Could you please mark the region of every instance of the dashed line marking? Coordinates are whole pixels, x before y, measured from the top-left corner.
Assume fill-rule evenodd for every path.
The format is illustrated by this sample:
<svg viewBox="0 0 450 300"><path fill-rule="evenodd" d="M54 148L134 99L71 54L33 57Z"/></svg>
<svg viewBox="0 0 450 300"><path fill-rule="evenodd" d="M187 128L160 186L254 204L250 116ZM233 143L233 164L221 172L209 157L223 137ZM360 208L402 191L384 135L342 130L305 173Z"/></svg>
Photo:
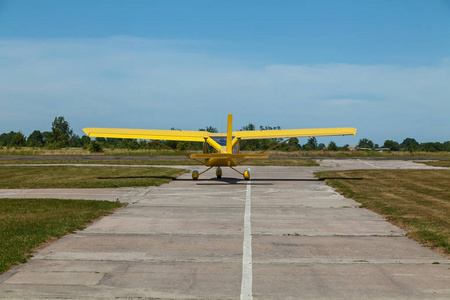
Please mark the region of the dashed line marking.
<svg viewBox="0 0 450 300"><path fill-rule="evenodd" d="M375 168L380 168L380 167L370 163L363 161L359 159L357 160L365 164L366 164Z"/></svg>

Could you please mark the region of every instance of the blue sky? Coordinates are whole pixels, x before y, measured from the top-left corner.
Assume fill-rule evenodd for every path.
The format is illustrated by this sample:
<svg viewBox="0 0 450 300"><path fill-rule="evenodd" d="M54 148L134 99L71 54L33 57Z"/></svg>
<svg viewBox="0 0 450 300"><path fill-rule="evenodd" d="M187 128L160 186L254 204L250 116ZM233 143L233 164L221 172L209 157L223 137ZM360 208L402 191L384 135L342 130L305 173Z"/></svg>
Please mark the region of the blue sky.
<svg viewBox="0 0 450 300"><path fill-rule="evenodd" d="M64 116L78 135L83 127L109 127L196 130L210 125L225 130L226 115L233 112L235 130L250 123L286 128L355 127L359 130L355 137L318 138L319 142L335 141L339 144L356 144L360 138L368 138L381 145L387 138L399 141L411 136L420 142L450 140L450 1L141 1L42 1L0 0L0 132L21 131L28 136L33 130L49 130L55 116Z"/></svg>

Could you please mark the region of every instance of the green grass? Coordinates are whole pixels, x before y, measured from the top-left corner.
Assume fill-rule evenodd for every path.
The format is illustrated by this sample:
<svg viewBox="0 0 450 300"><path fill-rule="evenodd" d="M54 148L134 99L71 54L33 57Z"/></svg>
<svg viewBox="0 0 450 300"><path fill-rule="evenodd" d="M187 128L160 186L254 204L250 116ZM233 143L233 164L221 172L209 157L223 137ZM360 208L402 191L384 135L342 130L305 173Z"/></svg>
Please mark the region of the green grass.
<svg viewBox="0 0 450 300"><path fill-rule="evenodd" d="M150 165L148 166L157 165L200 165L200 163L190 159L179 158L171 159L111 159L80 159L68 159L60 158L58 159L0 159L0 165L11 164L91 164L124 165Z"/></svg>
<svg viewBox="0 0 450 300"><path fill-rule="evenodd" d="M103 201L75 200L43 199L0 199L0 273L6 272L9 268L17 264L26 262L31 256L32 250L42 244L50 240L61 237L76 230L81 230L90 222L104 215L110 214L116 209L126 205L122 203Z"/></svg>
<svg viewBox="0 0 450 300"><path fill-rule="evenodd" d="M415 163L422 163L430 166L439 167L449 167L450 169L450 160L440 160L438 161L415 161Z"/></svg>
<svg viewBox="0 0 450 300"><path fill-rule="evenodd" d="M171 150L167 149L140 149L136 150L118 149L114 149L104 148L102 153L90 153L88 149L76 148L50 149L35 147L26 147L16 148L0 147L0 155L31 155L40 156L53 155L70 156L74 155L89 156L102 156L106 155L111 156L178 156L179 154ZM196 152L200 153L199 151Z"/></svg>
<svg viewBox="0 0 450 300"><path fill-rule="evenodd" d="M408 236L427 246L434 248L445 255L450 256L450 170L358 170L354 171L341 171L319 172L315 176L324 180L330 185L336 188L347 197L351 198L361 203L363 207L367 208L386 217L392 223L408 231Z"/></svg>
<svg viewBox="0 0 450 300"><path fill-rule="evenodd" d="M188 172L187 170L170 168L148 167L117 167L111 166L105 167L101 166L97 167L91 166L28 166L0 166L0 188L112 188L134 186L156 186L169 182L184 173Z"/></svg>

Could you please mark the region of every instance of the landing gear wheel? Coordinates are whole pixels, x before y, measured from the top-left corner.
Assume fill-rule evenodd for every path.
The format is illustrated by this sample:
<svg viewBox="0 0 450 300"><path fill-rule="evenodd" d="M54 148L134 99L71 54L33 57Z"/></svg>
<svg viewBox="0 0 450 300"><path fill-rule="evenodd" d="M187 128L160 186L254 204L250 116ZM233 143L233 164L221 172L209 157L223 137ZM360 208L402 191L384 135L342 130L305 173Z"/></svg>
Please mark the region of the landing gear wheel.
<svg viewBox="0 0 450 300"><path fill-rule="evenodd" d="M245 180L249 180L250 178L250 171L249 170L245 170L243 175Z"/></svg>
<svg viewBox="0 0 450 300"><path fill-rule="evenodd" d="M219 166L216 170L216 177L219 179L221 179L222 175L222 170Z"/></svg>
<svg viewBox="0 0 450 300"><path fill-rule="evenodd" d="M199 178L199 174L197 170L193 170L192 173L192 178L193 180L197 180Z"/></svg>

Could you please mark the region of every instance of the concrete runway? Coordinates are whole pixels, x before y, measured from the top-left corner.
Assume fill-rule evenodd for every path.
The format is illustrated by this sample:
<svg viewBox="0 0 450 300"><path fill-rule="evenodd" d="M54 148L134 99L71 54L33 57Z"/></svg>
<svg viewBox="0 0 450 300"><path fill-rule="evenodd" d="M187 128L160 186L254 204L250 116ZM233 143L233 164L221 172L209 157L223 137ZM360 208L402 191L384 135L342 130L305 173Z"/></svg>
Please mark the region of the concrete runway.
<svg viewBox="0 0 450 300"><path fill-rule="evenodd" d="M32 260L0 276L0 298L13 299L36 298L55 299L102 299L121 298L155 299L335 299L387 298L420 299L450 299L450 262L438 254L405 237L405 232L382 219L379 215L358 207L358 203L343 197L311 175L315 170L392 168L410 169L414 168L429 169L433 167L406 161L351 160L323 160L320 167L251 167L252 181L245 181L237 174L225 167L223 180L210 179L215 175L212 170L193 182L188 173L169 184L146 188L54 190L0 190L0 197L49 197L98 199L127 201L130 205L111 216L105 217L84 230L67 236L40 251Z"/></svg>

